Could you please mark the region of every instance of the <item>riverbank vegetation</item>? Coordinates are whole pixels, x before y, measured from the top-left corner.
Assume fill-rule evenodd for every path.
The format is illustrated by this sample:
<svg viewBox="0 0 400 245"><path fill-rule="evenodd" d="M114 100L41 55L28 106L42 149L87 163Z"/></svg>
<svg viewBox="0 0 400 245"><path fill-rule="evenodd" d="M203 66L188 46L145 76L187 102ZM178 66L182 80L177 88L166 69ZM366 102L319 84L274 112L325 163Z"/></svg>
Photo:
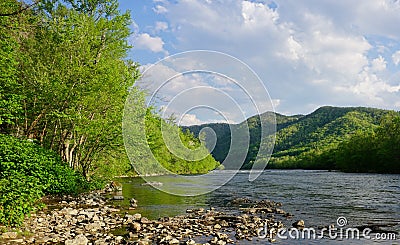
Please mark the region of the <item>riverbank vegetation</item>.
<svg viewBox="0 0 400 245"><path fill-rule="evenodd" d="M11 225L20 224L24 216L37 207L42 196L48 194L73 194L96 187L105 179L120 175L134 175L135 171L126 154L124 144L121 125L125 101L128 95L136 97L138 101L144 101L144 93L133 85L140 76L139 65L128 58L131 17L129 12L120 13L117 0L95 0L91 1L69 0L40 0L27 2L16 0L5 0L0 3L0 171L0 224ZM194 165L189 161L177 161L166 148L158 141L161 136L159 130L151 128L149 132L148 144L162 164L172 172L185 174L205 172L213 169L219 164L210 156ZM180 131L180 138L185 142L201 147L199 141L190 135ZM148 117L150 125L163 121L156 113L152 112ZM145 157L140 157L141 161L146 162ZM154 147L150 143L157 143Z"/></svg>
<svg viewBox="0 0 400 245"><path fill-rule="evenodd" d="M129 26L131 18L129 13L119 13L116 0L102 0L86 2L73 0L59 1L34 1L31 5L15 0L4 0L0 6L0 34L1 38L0 55L0 128L1 138L0 167L1 171L0 180L0 224L11 225L20 224L24 216L37 207L43 194L73 194L96 187L98 176L94 175L99 167L103 166L98 162L112 152L118 152L123 146L120 124L125 97L139 74L137 70L138 65L126 59L129 48L127 41L130 34Z"/></svg>
<svg viewBox="0 0 400 245"><path fill-rule="evenodd" d="M215 169L220 165L211 155L205 147L202 147L200 140L196 138L193 134L188 131L184 131L174 123L165 121L158 115L148 110L146 116L146 132L147 142L155 158L156 162L160 163L164 168L171 172L179 174L203 174ZM144 172L153 173L158 173L153 170L142 171ZM149 165L144 165L144 167L148 167Z"/></svg>

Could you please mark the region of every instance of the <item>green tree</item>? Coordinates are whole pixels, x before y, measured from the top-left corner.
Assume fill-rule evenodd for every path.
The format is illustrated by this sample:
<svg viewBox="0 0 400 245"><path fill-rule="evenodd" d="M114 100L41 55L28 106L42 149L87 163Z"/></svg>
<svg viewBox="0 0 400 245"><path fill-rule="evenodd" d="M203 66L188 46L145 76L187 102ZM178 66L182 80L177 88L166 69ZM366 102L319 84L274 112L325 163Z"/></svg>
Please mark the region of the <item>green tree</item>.
<svg viewBox="0 0 400 245"><path fill-rule="evenodd" d="M15 124L15 120L21 116L22 108L21 100L22 96L18 93L19 87L18 80L18 58L19 54L18 31L18 25L25 22L23 13L16 15L11 15L7 16L8 13L13 13L22 7L21 4L14 0L5 0L0 3L0 13L6 16L0 16L0 133L4 133L8 132L11 125Z"/></svg>
<svg viewBox="0 0 400 245"><path fill-rule="evenodd" d="M127 40L130 34L129 26L131 19L129 12L122 14L118 11L118 3L114 0L72 1L45 2L36 9L37 21L32 27L31 32L20 44L21 48L25 54L25 58L19 61L21 69L19 80L20 92L23 96L23 112L24 118L19 121L14 130L20 135L24 135L32 139L36 139L43 146L59 153L64 161L68 163L73 169L79 169L86 177L95 159L100 159L103 154L123 146L120 122L122 118L122 112L126 96L138 75L137 65L125 58L130 47Z"/></svg>

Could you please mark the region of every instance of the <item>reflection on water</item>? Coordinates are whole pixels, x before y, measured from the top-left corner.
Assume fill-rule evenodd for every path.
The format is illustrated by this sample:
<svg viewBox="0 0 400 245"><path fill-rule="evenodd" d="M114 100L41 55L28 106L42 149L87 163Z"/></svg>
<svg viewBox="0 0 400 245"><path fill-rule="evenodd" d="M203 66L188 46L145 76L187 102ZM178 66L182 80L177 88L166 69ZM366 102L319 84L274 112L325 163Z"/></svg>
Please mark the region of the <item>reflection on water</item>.
<svg viewBox="0 0 400 245"><path fill-rule="evenodd" d="M362 174L352 174L336 172L292 170L274 170L272 171L264 171L258 179L252 182L248 182L248 172L242 170L228 183L215 191L201 196L189 197L176 196L164 193L149 186L143 186L144 180L137 178L121 179L124 185L123 194L128 198L124 201L127 206L131 197L137 198L139 205L138 212L151 218L183 214L187 208L200 207L214 207L228 211L233 212L228 202L237 197L246 197L256 200L267 199L283 203L283 209L295 215L293 220L287 220L288 225L296 219L303 219L308 227L315 227L336 224L336 219L340 216L346 217L348 221L348 227L352 227L374 223L393 223L398 224L390 229L400 232L400 207L399 203L400 195L400 175ZM182 185L188 188L202 188L193 183L175 183L173 178L169 176L150 177L151 181L160 182L171 186ZM221 171L210 176L210 178L223 178L226 171ZM347 241L342 242L361 244L372 241ZM207 183L216 183L212 179ZM338 243L338 241L329 241L329 243ZM304 241L301 243L306 244L311 241ZM277 241L284 244L288 241Z"/></svg>

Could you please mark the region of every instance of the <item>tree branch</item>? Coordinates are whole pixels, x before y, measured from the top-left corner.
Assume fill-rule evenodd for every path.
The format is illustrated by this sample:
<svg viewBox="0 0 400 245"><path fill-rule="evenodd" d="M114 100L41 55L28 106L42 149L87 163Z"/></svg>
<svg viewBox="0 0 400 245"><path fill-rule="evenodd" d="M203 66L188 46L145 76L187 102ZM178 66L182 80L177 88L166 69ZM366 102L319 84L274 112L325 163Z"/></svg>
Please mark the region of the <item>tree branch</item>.
<svg viewBox="0 0 400 245"><path fill-rule="evenodd" d="M36 5L40 2L40 0L36 0L35 2L30 5L28 5L25 7L10 13L0 13L0 17L5 17L10 16L17 15L23 12ZM22 4L21 5L22 7Z"/></svg>

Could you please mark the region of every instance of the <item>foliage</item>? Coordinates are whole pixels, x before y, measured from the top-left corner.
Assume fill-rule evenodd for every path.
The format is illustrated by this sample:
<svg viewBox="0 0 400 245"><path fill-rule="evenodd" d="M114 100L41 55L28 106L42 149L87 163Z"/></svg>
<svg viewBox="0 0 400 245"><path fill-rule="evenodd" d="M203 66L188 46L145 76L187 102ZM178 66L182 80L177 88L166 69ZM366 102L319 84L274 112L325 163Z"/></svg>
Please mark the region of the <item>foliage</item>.
<svg viewBox="0 0 400 245"><path fill-rule="evenodd" d="M369 132L364 132L360 131L338 146L336 158L337 167L342 170L350 172L365 172L396 173L400 173L400 115L395 113L390 113L383 118L379 127L375 131Z"/></svg>
<svg viewBox="0 0 400 245"><path fill-rule="evenodd" d="M22 108L21 99L21 95L17 93L19 88L17 80L18 72L18 52L19 46L15 29L17 27L18 19L15 16L11 17L0 17L0 132L7 132L8 125L12 125L17 118L21 115ZM6 13L10 12L14 9L19 7L18 1L13 0L5 0L0 3L0 13ZM24 21L23 16L20 16L19 20Z"/></svg>
<svg viewBox="0 0 400 245"><path fill-rule="evenodd" d="M299 115L287 116L276 114L277 131L274 151L267 168L292 168L315 169L325 169L329 170L338 169L346 171L396 172L399 165L396 160L398 156L394 153L399 152L395 134L389 133L398 130L391 121L386 118L389 111L371 108L355 107L340 108L325 106L306 116ZM196 134L205 126L214 128L218 139L216 149L212 153L215 158L222 162L226 156L230 143L230 125L234 130L247 122L250 132L250 143L249 152L242 168L250 168L258 165L269 159L261 158L254 162L259 146L261 132L260 125L260 119L266 115L252 117L239 125L217 124L211 124L187 127ZM265 137L271 137L268 131Z"/></svg>
<svg viewBox="0 0 400 245"><path fill-rule="evenodd" d="M1 18L2 47L0 51L2 55L0 69L5 76L1 78L4 82L0 88L0 104L6 109L0 111L0 125L3 132L36 140L41 146L59 153L62 159L89 179L88 175L97 161L115 150L119 152L123 145L120 123L122 119L122 111L126 96L138 75L137 64L125 58L129 49L128 40L130 33L129 27L131 18L129 13L120 14L116 0L95 0L90 2L70 0L60 1L42 1L35 7L13 16ZM3 12L12 12L20 7L15 0L7 0ZM10 29L10 25L16 27Z"/></svg>
<svg viewBox="0 0 400 245"><path fill-rule="evenodd" d="M26 140L21 140L11 136L5 135L0 135L0 223L9 225L21 223L25 215L31 212L42 195L47 194L69 194L76 193L88 186L82 175L77 173L62 162L60 156L33 143Z"/></svg>
<svg viewBox="0 0 400 245"><path fill-rule="evenodd" d="M152 153L157 161L167 170L177 174L196 174L205 173L218 167L219 163L210 155L208 151L194 135L188 131L183 131L172 122L167 122L159 117L158 115L148 110L146 114L145 122L146 128L146 139Z"/></svg>

